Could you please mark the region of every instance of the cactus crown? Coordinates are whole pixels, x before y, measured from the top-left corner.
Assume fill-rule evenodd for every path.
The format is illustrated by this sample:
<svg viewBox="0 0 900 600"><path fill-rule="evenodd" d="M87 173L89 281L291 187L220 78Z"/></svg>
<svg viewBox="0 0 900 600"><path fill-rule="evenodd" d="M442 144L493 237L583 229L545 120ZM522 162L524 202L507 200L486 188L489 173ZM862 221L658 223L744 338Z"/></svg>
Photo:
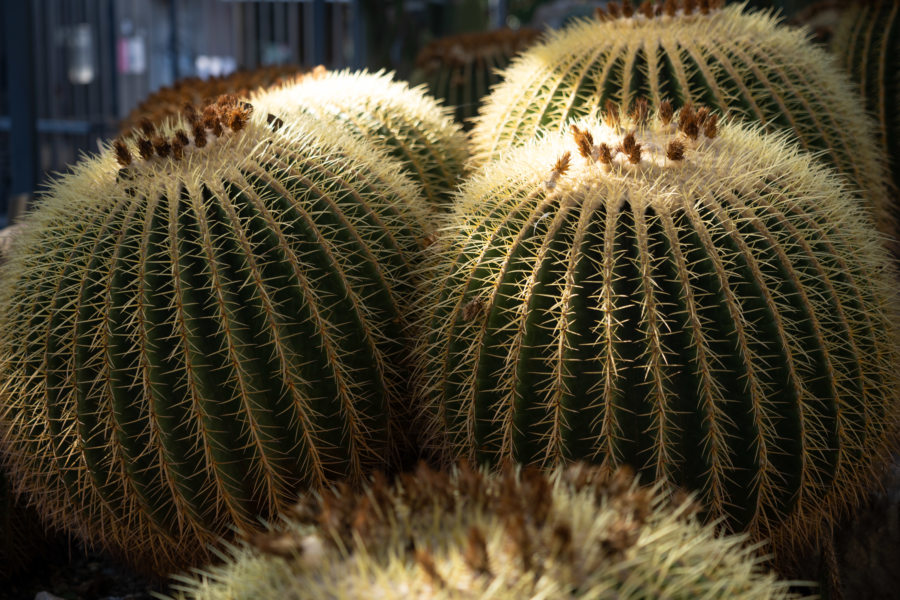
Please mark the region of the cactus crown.
<svg viewBox="0 0 900 600"><path fill-rule="evenodd" d="M520 472L509 468L491 477L464 464L450 475L421 467L413 474L403 474L392 487L379 477L364 491L354 493L345 488L315 497L308 496L297 506L289 523L276 532L254 536L222 566L202 571L195 578L179 577L183 598L202 600L239 600L276 595L298 598L494 598L498 600L549 598L787 598L788 585L763 572L751 548L741 547L741 538L715 536L711 527L701 527L693 516L697 508L684 494L668 500L655 489L637 485L631 472L576 465L548 476L532 468Z"/></svg>
<svg viewBox="0 0 900 600"><path fill-rule="evenodd" d="M428 70L466 65L476 60L482 60L494 56L510 56L530 45L542 34L539 30L523 28L518 30L502 29L485 32L467 33L439 38L431 42L422 49L416 59L416 67Z"/></svg>
<svg viewBox="0 0 900 600"><path fill-rule="evenodd" d="M664 2L655 3L650 0L643 0L636 9L634 3L630 0L625 0L620 3L614 1L606 3L606 7L596 7L595 12L595 17L601 20L632 19L638 21L642 19L651 19L655 17L691 17L708 15L712 12L721 8L725 4L724 0L664 0Z"/></svg>

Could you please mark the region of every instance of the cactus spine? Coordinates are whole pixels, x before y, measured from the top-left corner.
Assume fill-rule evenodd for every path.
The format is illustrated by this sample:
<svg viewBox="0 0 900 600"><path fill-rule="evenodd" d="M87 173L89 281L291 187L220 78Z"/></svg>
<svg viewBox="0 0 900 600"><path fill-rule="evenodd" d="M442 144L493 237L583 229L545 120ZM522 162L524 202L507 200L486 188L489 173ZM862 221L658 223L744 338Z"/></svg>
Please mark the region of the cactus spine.
<svg viewBox="0 0 900 600"><path fill-rule="evenodd" d="M900 33L900 0L880 0L852 4L843 14L835 34L833 49L840 63L847 69L865 99L868 110L878 119L880 144L889 158L895 189L900 189L900 117L897 113L900 106ZM896 219L898 208L896 202L892 207Z"/></svg>
<svg viewBox="0 0 900 600"><path fill-rule="evenodd" d="M829 518L858 499L896 441L900 362L897 339L896 295L886 254L840 178L785 142L733 125L719 126L713 112L685 109L674 116L666 103L656 118L639 109L635 121L609 114L605 124L554 134L542 143L512 151L474 176L462 189L444 237L434 244L433 268L422 303L419 382L434 436L455 455L493 464L508 458L544 466L573 458L630 465L649 476L698 490L711 515L726 516L731 527L790 542L823 531Z"/></svg>
<svg viewBox="0 0 900 600"><path fill-rule="evenodd" d="M225 534L230 526L253 528L259 515L269 515L293 502L297 490L343 476L359 479L367 470L388 460L403 383L405 294L411 284L409 259L424 221L419 190L385 153L310 120L287 123L224 97L220 103L161 127L152 137L116 141L113 148L74 166L74 172L57 181L28 221L1 276L6 282L0 295L0 382L3 392L0 427L14 484L38 509L44 519L125 556L141 567L162 571L207 558L205 543Z"/></svg>
<svg viewBox="0 0 900 600"><path fill-rule="evenodd" d="M800 146L812 152L825 151L824 158L850 181L852 187L863 191L863 200L872 211L882 233L894 234L884 159L876 146L867 142L875 132L870 121L858 107L859 101L845 75L838 69L830 55L808 42L802 31L779 26L775 17L767 13L744 13L742 5L709 9L710 3L669 1L646 14L647 9L623 15L619 9L554 33L519 56L503 74L504 80L488 98L472 132L474 157L479 163L502 154L507 148L529 141L541 129L562 130L569 119L587 116L610 104L622 111L629 109L635 97L647 97L655 108L665 98L679 107L687 103L702 103L729 116L764 125L769 132L790 131Z"/></svg>
<svg viewBox="0 0 900 600"><path fill-rule="evenodd" d="M418 89L410 89L406 83L392 80L392 74L344 71L330 72L318 67L311 75L299 77L296 81L260 94L252 100L262 108L292 114L309 114L342 127L359 137L384 149L401 163L409 175L423 186L426 197L432 208L448 207L450 194L455 190L468 156L465 138L461 130L435 101Z"/></svg>
<svg viewBox="0 0 900 600"><path fill-rule="evenodd" d="M535 42L540 35L539 31L527 28L518 30L502 29L488 32L468 33L440 38L426 45L417 57L412 80L414 84L423 83L427 85L432 95L454 108L456 121L466 126L477 113L483 97L487 96L491 88L501 80L497 71L506 67L512 57Z"/></svg>
<svg viewBox="0 0 900 600"><path fill-rule="evenodd" d="M362 493L328 493L319 500L307 499L297 508L302 517L268 536L259 536L241 548L232 548L232 557L191 577L180 577L178 600L248 600L257 598L334 599L381 598L387 600L419 598L522 600L545 598L621 599L656 598L683 599L789 599L788 586L763 570L758 559L739 537L722 537L696 520L692 502L668 502L655 489L637 486L625 472L610 478L580 465L547 476L531 471L489 477L465 468L450 475L422 470L404 477L391 490L380 479Z"/></svg>

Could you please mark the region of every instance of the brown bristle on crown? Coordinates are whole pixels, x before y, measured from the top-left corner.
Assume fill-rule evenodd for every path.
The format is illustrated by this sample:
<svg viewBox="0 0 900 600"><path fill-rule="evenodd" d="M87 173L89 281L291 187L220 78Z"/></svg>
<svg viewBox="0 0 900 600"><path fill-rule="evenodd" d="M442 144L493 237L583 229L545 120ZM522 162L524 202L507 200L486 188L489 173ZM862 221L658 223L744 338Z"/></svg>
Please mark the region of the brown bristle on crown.
<svg viewBox="0 0 900 600"><path fill-rule="evenodd" d="M243 109L235 106L228 114L227 124L234 132L240 131L246 123L247 119L247 115Z"/></svg>
<svg viewBox="0 0 900 600"><path fill-rule="evenodd" d="M599 6L594 9L594 17L599 20L603 21L607 20L608 16L603 8Z"/></svg>
<svg viewBox="0 0 900 600"><path fill-rule="evenodd" d="M630 115L635 124L642 127L646 124L649 113L649 103L644 97L638 97L633 102Z"/></svg>
<svg viewBox="0 0 900 600"><path fill-rule="evenodd" d="M486 541L483 533L478 527L473 525L469 530L468 534L467 545L464 555L464 560L469 568L477 575L490 575L489 559Z"/></svg>
<svg viewBox="0 0 900 600"><path fill-rule="evenodd" d="M652 18L654 15L653 3L649 0L644 0L641 4L639 8L639 12L647 18Z"/></svg>
<svg viewBox="0 0 900 600"><path fill-rule="evenodd" d="M710 0L699 0L698 4L700 12L705 15L709 14L710 8Z"/></svg>
<svg viewBox="0 0 900 600"><path fill-rule="evenodd" d="M707 118L704 123L703 128L703 133L707 138L712 139L717 136L717 129L718 115L712 112Z"/></svg>
<svg viewBox="0 0 900 600"><path fill-rule="evenodd" d="M164 158L169 155L171 148L170 142L166 139L160 136L156 136L153 140L153 145L156 152L159 156Z"/></svg>
<svg viewBox="0 0 900 600"><path fill-rule="evenodd" d="M705 106L701 106L696 113L696 117L699 125L702 127L706 121L710 114L710 109Z"/></svg>
<svg viewBox="0 0 900 600"><path fill-rule="evenodd" d="M567 151L559 157L554 166L553 171L559 175L565 174L568 170L570 166L571 152Z"/></svg>
<svg viewBox="0 0 900 600"><path fill-rule="evenodd" d="M137 142L138 151L142 159L146 160L150 159L153 155L153 145L149 138L140 138Z"/></svg>
<svg viewBox="0 0 900 600"><path fill-rule="evenodd" d="M181 160L184 155L184 150L185 144L177 137L171 141L171 145L172 155L175 160Z"/></svg>
<svg viewBox="0 0 900 600"><path fill-rule="evenodd" d="M634 15L634 9L631 0L622 0L622 12L624 17L629 18Z"/></svg>
<svg viewBox="0 0 900 600"><path fill-rule="evenodd" d="M205 128L202 123L197 122L193 126L194 143L196 147L201 148L205 146L207 142L206 136L206 132Z"/></svg>
<svg viewBox="0 0 900 600"><path fill-rule="evenodd" d="M663 5L663 10L666 15L670 17L674 17L676 15L677 7L678 9L676 0L665 0L664 7Z"/></svg>
<svg viewBox="0 0 900 600"><path fill-rule="evenodd" d="M439 588L443 588L447 585L439 573L432 556L427 550L420 549L416 549L415 556L416 561L422 569L432 585Z"/></svg>
<svg viewBox="0 0 900 600"><path fill-rule="evenodd" d="M193 103L189 101L185 101L182 106L182 113L187 121L192 124L198 119L196 109Z"/></svg>
<svg viewBox="0 0 900 600"><path fill-rule="evenodd" d="M220 119L216 117L208 127L216 137L220 137L224 134L224 129Z"/></svg>
<svg viewBox="0 0 900 600"><path fill-rule="evenodd" d="M613 158L613 150L609 145L605 143L601 143L598 147L598 158L599 162L605 165L611 165Z"/></svg>
<svg viewBox="0 0 900 600"><path fill-rule="evenodd" d="M216 101L216 105L222 107L230 107L235 105L238 103L238 99L236 95L230 93L219 95Z"/></svg>
<svg viewBox="0 0 900 600"><path fill-rule="evenodd" d="M174 137L173 142L178 141L183 147L188 146L190 142L189 138L187 134L184 130L179 129L174 132Z"/></svg>
<svg viewBox="0 0 900 600"><path fill-rule="evenodd" d="M607 99L604 105L604 123L611 127L618 127L620 122L619 115L619 111L617 106L611 99Z"/></svg>
<svg viewBox="0 0 900 600"><path fill-rule="evenodd" d="M578 150L582 157L587 158L591 157L593 150L593 139L592 134L588 131L581 131L574 123L571 127L571 131Z"/></svg>
<svg viewBox="0 0 900 600"><path fill-rule="evenodd" d="M155 128L151 121L146 117L142 117L139 122L139 127L142 133L146 136L152 136L155 132Z"/></svg>
<svg viewBox="0 0 900 600"><path fill-rule="evenodd" d="M667 100L663 100L659 106L658 113L660 121L664 125L668 125L671 121L674 115L674 111L671 102Z"/></svg>
<svg viewBox="0 0 900 600"><path fill-rule="evenodd" d="M250 102L244 101L240 101L238 104L239 107L243 109L248 116L254 112L254 106Z"/></svg>
<svg viewBox="0 0 900 600"><path fill-rule="evenodd" d="M608 2L606 8L606 9L610 16L614 19L619 18L621 14L619 6L617 2Z"/></svg>
<svg viewBox="0 0 900 600"><path fill-rule="evenodd" d="M688 101L683 107L679 113L678 118L678 129L683 129L686 123L694 119L694 113L692 104Z"/></svg>
<svg viewBox="0 0 900 600"><path fill-rule="evenodd" d="M700 131L700 126L696 115L692 115L693 117L686 121L681 129L681 130L686 136L692 140L696 140L698 138Z"/></svg>
<svg viewBox="0 0 900 600"><path fill-rule="evenodd" d="M690 15L694 13L697 7L697 0L683 0L683 10L685 15Z"/></svg>
<svg viewBox="0 0 900 600"><path fill-rule="evenodd" d="M666 155L668 159L675 161L680 161L684 159L685 148L684 143L677 139L673 139L666 145Z"/></svg>
<svg viewBox="0 0 900 600"><path fill-rule="evenodd" d="M132 155L125 142L120 139L116 139L113 143L113 147L116 159L120 166L125 167L131 164L132 160Z"/></svg>

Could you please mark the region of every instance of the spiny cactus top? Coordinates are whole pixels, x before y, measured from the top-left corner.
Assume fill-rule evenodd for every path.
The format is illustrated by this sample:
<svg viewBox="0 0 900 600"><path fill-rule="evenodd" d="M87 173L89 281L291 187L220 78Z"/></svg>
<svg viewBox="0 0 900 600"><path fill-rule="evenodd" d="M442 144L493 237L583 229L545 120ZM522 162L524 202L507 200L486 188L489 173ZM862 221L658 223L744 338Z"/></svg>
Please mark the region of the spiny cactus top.
<svg viewBox="0 0 900 600"><path fill-rule="evenodd" d="M245 95L254 90L274 85L289 78L294 77L304 70L300 66L288 65L272 65L250 70L240 70L225 76L207 78L189 77L177 81L172 85L161 88L144 99L120 124L120 134L129 135L145 118L155 125L161 125L165 120L181 113L186 103L202 105L205 101L211 101L224 94L232 94Z"/></svg>
<svg viewBox="0 0 900 600"><path fill-rule="evenodd" d="M205 557L205 544L235 526L258 527L256 519L294 502L297 491L343 475L358 479L373 466L384 467L398 425L393 420L404 385L403 324L410 278L410 258L425 225L420 190L385 153L312 119L285 121L224 97L221 102L135 139L117 140L112 149L78 163L71 174L58 179L31 215L0 275L0 382L4 400L0 410L0 432L15 487L28 495L46 520L133 559L139 567L168 570Z"/></svg>
<svg viewBox="0 0 900 600"><path fill-rule="evenodd" d="M507 148L529 141L540 129L563 130L569 119L584 117L612 104L625 111L637 97L647 97L655 108L663 98L672 101L676 108L687 102L703 103L727 115L764 125L768 131L792 131L796 142L811 152L824 151L824 158L849 180L853 188L861 190L882 232L894 235L884 156L872 141L874 129L849 81L827 52L810 44L802 31L781 26L772 14L743 12L744 6L710 7L717 2L668 1L663 4L624 12L613 2L600 17L577 23L546 38L517 57L487 101L472 132L474 160L480 163L503 154Z"/></svg>
<svg viewBox="0 0 900 600"><path fill-rule="evenodd" d="M312 114L342 127L373 144L385 149L402 163L409 175L423 186L426 197L433 208L447 207L450 195L456 188L468 156L465 138L461 130L435 101L418 89L412 89L404 82L394 81L392 74L344 71L328 72L320 68L311 74L253 97L251 102L265 110Z"/></svg>
<svg viewBox="0 0 900 600"><path fill-rule="evenodd" d="M900 190L900 39L900 0L870 0L852 3L843 14L835 35L833 49L840 63L848 70L866 101L867 109L878 118L880 144L889 157L895 189ZM892 208L896 219L900 208L896 201Z"/></svg>
<svg viewBox="0 0 900 600"><path fill-rule="evenodd" d="M414 83L426 83L434 96L443 100L450 106L455 107L456 120L461 123L467 123L469 119L477 114L482 98L487 95L491 87L500 81L497 71L506 67L513 56L535 42L542 32L534 29L524 28L519 30L501 29L487 32L467 33L439 38L423 48L416 60L416 70L411 78Z"/></svg>
<svg viewBox="0 0 900 600"><path fill-rule="evenodd" d="M471 178L463 187L443 235L434 245L434 265L421 306L420 385L433 431L458 456L496 463L509 457L525 463L550 464L573 459L629 464L653 477L697 489L713 515L725 515L733 527L791 540L825 526L826 519L862 495L896 439L900 398L897 296L890 264L872 226L838 176L786 142L730 124L721 126L707 109L673 112L666 103L652 119L642 103L632 119L609 114L605 123L579 126L508 154Z"/></svg>
<svg viewBox="0 0 900 600"><path fill-rule="evenodd" d="M723 537L697 522L690 500L668 501L652 488L637 486L628 472L609 477L598 469L577 465L547 477L533 470L488 477L465 467L449 475L424 469L404 476L391 488L378 478L363 493L329 492L319 499L307 498L296 508L297 519L279 531L254 537L221 566L210 567L175 584L181 600L254 600L258 598L290 598L295 600L424 599L532 600L545 599L635 600L648 598L745 600L789 598L788 586L761 569L759 558L736 537Z"/></svg>

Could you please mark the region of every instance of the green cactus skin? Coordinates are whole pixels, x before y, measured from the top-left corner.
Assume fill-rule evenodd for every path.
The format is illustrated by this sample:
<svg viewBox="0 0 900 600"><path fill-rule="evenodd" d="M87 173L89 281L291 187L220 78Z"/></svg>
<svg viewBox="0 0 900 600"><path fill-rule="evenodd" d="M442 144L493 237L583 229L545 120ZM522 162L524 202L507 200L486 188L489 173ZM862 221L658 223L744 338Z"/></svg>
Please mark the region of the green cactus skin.
<svg viewBox="0 0 900 600"><path fill-rule="evenodd" d="M419 189L385 153L315 120L284 120L238 105L214 107L188 121L168 122L153 140L117 140L113 149L82 161L55 183L31 215L0 275L7 282L0 293L0 432L14 488L28 496L44 520L129 559L136 567L164 572L209 558L205 544L235 528L259 527L257 519L292 504L298 491L340 477L360 478L374 467L384 468L398 427L392 416L405 402L403 320L412 283L410 258L426 218ZM181 128L196 132L190 145L179 142Z"/></svg>
<svg viewBox="0 0 900 600"><path fill-rule="evenodd" d="M507 67L512 57L534 43L541 34L538 30L525 28L517 30L503 29L488 32L468 33L440 38L426 45L416 58L416 68L412 77L413 84L426 84L432 95L454 108L456 121L467 128L471 127L470 120L477 115L483 97L487 96L491 88L501 81L498 71Z"/></svg>
<svg viewBox="0 0 900 600"><path fill-rule="evenodd" d="M879 129L879 139L889 158L895 189L900 189L900 89L900 1L885 0L855 3L845 10L835 33L832 49L838 58L838 62L848 70L865 100L867 109L877 118ZM895 203L892 207L896 219L899 206Z"/></svg>
<svg viewBox="0 0 900 600"><path fill-rule="evenodd" d="M392 490L379 481L361 493L330 494L317 501L301 505L310 522L292 521L270 536L261 536L240 547L233 546L223 565L210 567L191 577L177 577L178 600L247 600L277 598L288 600L425 599L531 600L550 599L636 600L645 598L734 600L795 598L786 584L763 570L754 548L745 547L743 537L718 535L711 526L702 526L694 515L696 507L689 501L672 502L663 498L658 489L638 486L630 475L600 476L599 470L578 465L546 476L532 470L489 477L465 468L449 475L422 470L404 477Z"/></svg>
<svg viewBox="0 0 900 600"><path fill-rule="evenodd" d="M504 80L487 99L472 134L472 154L477 165L503 154L508 148L529 141L540 129L563 130L568 120L594 114L609 101L626 111L636 97L646 97L654 107L666 98L679 107L688 102L705 104L727 115L763 125L771 132L792 131L797 142L811 152L825 151L824 158L860 190L882 233L893 236L896 232L887 187L886 161L877 147L868 141L874 137L874 124L859 108L859 97L830 54L808 42L805 32L781 26L771 13L744 13L744 4L688 14L682 8L672 17L662 14L648 18L637 12L631 17L584 20L548 37L520 55L503 74Z"/></svg>
<svg viewBox="0 0 900 600"><path fill-rule="evenodd" d="M591 126L593 141L582 131L577 137L589 158L578 157L568 132L513 151L465 183L442 236L432 247L432 267L420 306L417 380L434 439L454 456L495 464L507 459L543 466L576 459L630 465L648 476L698 490L711 516L725 516L730 527L789 544L827 531L828 520L857 503L896 442L900 363L895 274L868 216L860 210L840 177L786 141L728 123L718 131L712 114L692 141L684 132L701 117L684 111L666 126L656 116L633 137L641 157L633 165L621 150L633 125L621 122Z"/></svg>
<svg viewBox="0 0 900 600"><path fill-rule="evenodd" d="M305 113L340 124L354 134L384 149L404 165L408 174L424 187L426 199L433 208L448 208L450 194L456 189L468 159L467 142L459 126L454 123L446 111L420 89L410 89L406 83L393 80L392 74L344 71L330 72L318 67L311 75L300 77L293 83L261 93L253 98L253 103L269 111Z"/></svg>

